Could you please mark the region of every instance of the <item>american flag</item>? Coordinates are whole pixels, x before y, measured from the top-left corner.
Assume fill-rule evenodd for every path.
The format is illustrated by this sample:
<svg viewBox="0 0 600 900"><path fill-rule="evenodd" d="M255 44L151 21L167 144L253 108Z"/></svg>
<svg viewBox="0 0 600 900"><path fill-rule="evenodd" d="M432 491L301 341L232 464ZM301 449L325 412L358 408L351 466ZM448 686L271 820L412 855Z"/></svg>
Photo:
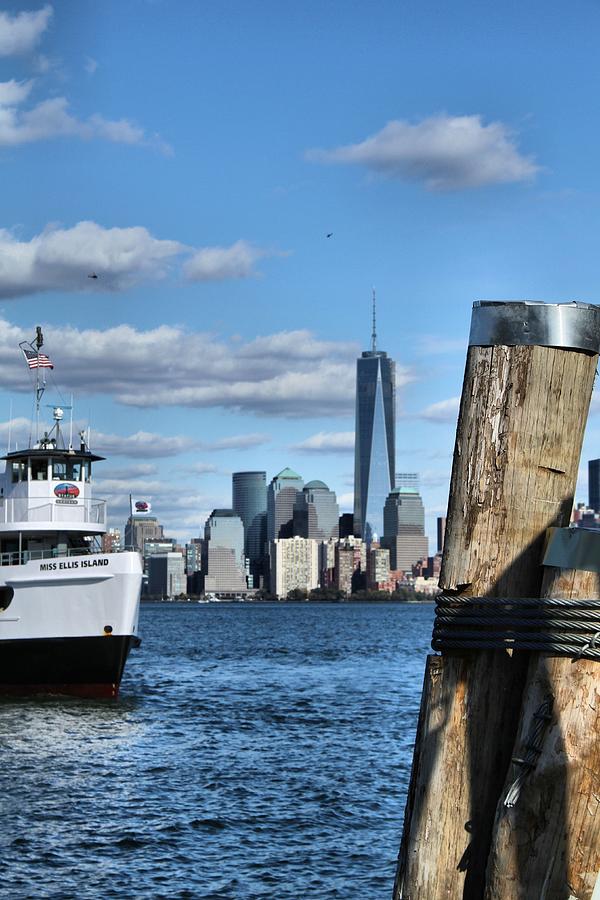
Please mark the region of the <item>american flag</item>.
<svg viewBox="0 0 600 900"><path fill-rule="evenodd" d="M41 368L48 368L53 369L54 367L49 357L41 353L37 353L33 350L22 347L22 349L28 365L30 369Z"/></svg>

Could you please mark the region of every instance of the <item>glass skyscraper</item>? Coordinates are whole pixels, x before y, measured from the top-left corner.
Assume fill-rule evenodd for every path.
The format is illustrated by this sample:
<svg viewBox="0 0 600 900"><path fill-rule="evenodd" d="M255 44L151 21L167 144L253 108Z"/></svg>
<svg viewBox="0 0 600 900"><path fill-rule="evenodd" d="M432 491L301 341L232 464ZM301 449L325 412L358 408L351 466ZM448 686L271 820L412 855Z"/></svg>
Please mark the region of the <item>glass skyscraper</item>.
<svg viewBox="0 0 600 900"><path fill-rule="evenodd" d="M267 498L266 471L244 471L232 473L232 506L234 510L241 519L244 527L244 547L245 553L249 560L252 574L257 574L256 566L260 566L266 552L266 532Z"/></svg>
<svg viewBox="0 0 600 900"><path fill-rule="evenodd" d="M395 486L395 362L376 347L375 312L375 299L373 296L373 329L371 350L363 352L357 363L356 399L354 500L354 533L369 542L383 535L383 509L389 493Z"/></svg>

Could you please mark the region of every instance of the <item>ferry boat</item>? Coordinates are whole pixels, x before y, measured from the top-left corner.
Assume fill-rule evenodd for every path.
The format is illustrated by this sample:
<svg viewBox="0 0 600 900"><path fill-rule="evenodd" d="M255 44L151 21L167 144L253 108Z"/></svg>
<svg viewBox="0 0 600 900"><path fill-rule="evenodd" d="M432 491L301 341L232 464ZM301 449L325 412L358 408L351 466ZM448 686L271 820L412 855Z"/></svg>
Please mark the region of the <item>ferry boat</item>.
<svg viewBox="0 0 600 900"><path fill-rule="evenodd" d="M4 475L0 477L0 694L60 693L88 697L117 697L126 660L131 648L139 645L138 620L142 575L141 555L133 551L104 553L101 549L101 537L106 531L106 501L92 498L92 466L104 458L91 452L83 431L75 448L64 438L61 427L65 411L59 406L53 408L54 427L26 449L6 453ZM39 407L46 380L40 381L40 371L53 365L40 350L44 339L38 327L35 343L20 345L30 368L36 370L36 420L39 430Z"/></svg>

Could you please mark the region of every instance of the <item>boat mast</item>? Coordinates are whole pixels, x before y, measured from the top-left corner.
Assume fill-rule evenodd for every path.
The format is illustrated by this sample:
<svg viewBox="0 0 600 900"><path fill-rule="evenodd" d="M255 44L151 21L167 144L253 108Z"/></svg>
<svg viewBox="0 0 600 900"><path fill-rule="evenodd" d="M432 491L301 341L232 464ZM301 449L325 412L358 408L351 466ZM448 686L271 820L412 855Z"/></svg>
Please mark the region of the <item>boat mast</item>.
<svg viewBox="0 0 600 900"><path fill-rule="evenodd" d="M41 326L36 326L36 336L34 342L37 356L36 377L36 440L39 440L39 413L41 400L45 390L46 384L45 372L42 376L41 384L40 381L40 350L43 345L43 336Z"/></svg>

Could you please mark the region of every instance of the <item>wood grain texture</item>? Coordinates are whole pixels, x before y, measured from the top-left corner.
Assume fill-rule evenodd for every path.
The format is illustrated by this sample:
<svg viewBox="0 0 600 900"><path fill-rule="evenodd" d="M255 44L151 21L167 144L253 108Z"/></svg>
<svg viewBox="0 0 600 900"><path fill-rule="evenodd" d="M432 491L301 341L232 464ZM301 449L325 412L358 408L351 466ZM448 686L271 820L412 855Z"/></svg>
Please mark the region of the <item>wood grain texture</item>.
<svg viewBox="0 0 600 900"><path fill-rule="evenodd" d="M597 359L589 354L543 347L521 346L517 347L470 347L467 359L454 456L440 587L447 592L494 597L539 596L542 577L540 561L546 527L567 525L571 510L581 447ZM477 651L436 658L428 662L394 895L395 900L428 900L483 897L486 866L498 798L510 763L528 663L526 654L510 655L503 651Z"/></svg>
<svg viewBox="0 0 600 900"><path fill-rule="evenodd" d="M524 691L521 717L513 755L520 754L536 710L547 694L554 696L553 719L544 737L541 754L535 768L529 776L516 806L507 810L500 801L497 811L487 876L486 900L547 900L591 900L600 869L600 663L592 660L575 660L532 654ZM596 573L548 567L545 571L542 595L564 599L600 598L600 576ZM511 770L502 794L515 775Z"/></svg>

